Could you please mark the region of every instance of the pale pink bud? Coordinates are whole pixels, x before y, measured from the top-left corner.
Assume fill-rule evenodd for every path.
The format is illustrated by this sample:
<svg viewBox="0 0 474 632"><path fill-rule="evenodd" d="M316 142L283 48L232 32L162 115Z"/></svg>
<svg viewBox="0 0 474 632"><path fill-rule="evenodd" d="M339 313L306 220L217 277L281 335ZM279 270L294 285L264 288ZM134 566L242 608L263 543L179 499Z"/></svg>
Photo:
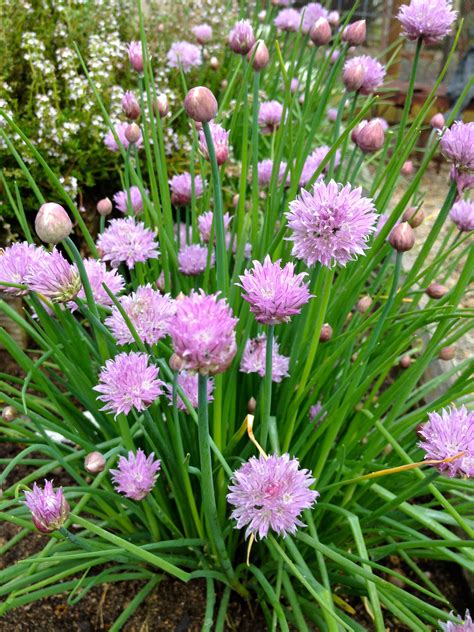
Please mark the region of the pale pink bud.
<svg viewBox="0 0 474 632"><path fill-rule="evenodd" d="M396 226L391 232L388 239L393 248L399 252L403 252L411 250L415 243L415 234L408 222L402 222Z"/></svg>
<svg viewBox="0 0 474 632"><path fill-rule="evenodd" d="M84 467L87 472L94 474L100 473L104 470L106 462L105 458L99 451L95 451L88 454L85 458L84 463Z"/></svg>
<svg viewBox="0 0 474 632"><path fill-rule="evenodd" d="M425 216L424 211L420 208L412 207L407 208L402 217L402 221L407 222L413 227L411 228L416 228L422 224L424 220Z"/></svg>
<svg viewBox="0 0 474 632"><path fill-rule="evenodd" d="M365 75L365 70L363 64L359 64L352 66L352 65L345 69L343 73L343 81L346 88L349 92L355 92L359 90L362 86L364 81Z"/></svg>
<svg viewBox="0 0 474 632"><path fill-rule="evenodd" d="M319 17L314 23L311 27L309 34L310 39L315 45L320 46L327 45L331 39L332 35L331 27L327 19L323 17Z"/></svg>
<svg viewBox="0 0 474 632"><path fill-rule="evenodd" d="M331 11L328 16L327 19L330 25L336 27L339 25L340 21L340 15L338 11Z"/></svg>
<svg viewBox="0 0 474 632"><path fill-rule="evenodd" d="M181 357L176 354L172 354L170 358L169 363L170 368L174 371L178 371L178 372L182 370L184 365L184 361Z"/></svg>
<svg viewBox="0 0 474 632"><path fill-rule="evenodd" d="M19 415L18 414L17 410L12 406L7 406L3 408L1 418L6 422L11 422L17 419Z"/></svg>
<svg viewBox="0 0 474 632"><path fill-rule="evenodd" d="M431 118L430 123L431 127L434 129L441 130L443 129L445 125L445 121L444 117L442 113L437 113Z"/></svg>
<svg viewBox="0 0 474 632"><path fill-rule="evenodd" d="M248 62L253 58L252 65L255 71L259 71L263 69L268 65L269 61L269 52L267 46L263 40L257 40L247 55Z"/></svg>
<svg viewBox="0 0 474 632"><path fill-rule="evenodd" d="M449 291L447 287L443 285L436 282L432 282L425 290L427 295L431 298L436 299L440 299L446 295Z"/></svg>
<svg viewBox="0 0 474 632"><path fill-rule="evenodd" d="M447 361L454 359L455 355L456 355L456 351L454 346L448 346L440 350L438 357L440 360Z"/></svg>
<svg viewBox="0 0 474 632"><path fill-rule="evenodd" d="M240 200L239 194L235 193L232 199L232 203L235 209L236 208L237 208L239 204L239 198Z"/></svg>
<svg viewBox="0 0 474 632"><path fill-rule="evenodd" d="M219 60L217 59L218 58L214 56L210 58L210 66L213 70L217 70L219 67Z"/></svg>
<svg viewBox="0 0 474 632"><path fill-rule="evenodd" d="M122 110L126 117L131 120L135 120L139 118L141 112L139 104L135 96L131 91L127 91L124 95L121 102Z"/></svg>
<svg viewBox="0 0 474 632"><path fill-rule="evenodd" d="M107 197L106 198L99 200L96 206L97 211L100 215L105 216L109 215L112 211L113 207L111 200Z"/></svg>
<svg viewBox="0 0 474 632"><path fill-rule="evenodd" d="M129 143L134 144L140 140L141 136L141 131L139 126L135 123L131 123L126 127L125 132L125 137Z"/></svg>
<svg viewBox="0 0 474 632"><path fill-rule="evenodd" d="M127 49L130 62L131 65L134 70L140 73L143 72L144 67L143 62L143 58L142 45L140 41L131 41L128 45Z"/></svg>
<svg viewBox="0 0 474 632"><path fill-rule="evenodd" d="M248 413L250 414L254 414L256 409L257 403L254 397L252 397L248 400L247 409Z"/></svg>
<svg viewBox="0 0 474 632"><path fill-rule="evenodd" d="M341 39L346 42L351 46L356 46L360 45L365 42L366 36L366 20L359 20L349 25L344 29L342 34Z"/></svg>
<svg viewBox="0 0 474 632"><path fill-rule="evenodd" d="M258 18L260 22L264 22L266 17L266 10L261 10L258 14Z"/></svg>
<svg viewBox="0 0 474 632"><path fill-rule="evenodd" d="M35 219L35 229L38 236L43 242L50 244L54 244L58 243L67 237L72 232L72 223L66 211L61 205L52 202L43 204L40 208Z"/></svg>
<svg viewBox="0 0 474 632"><path fill-rule="evenodd" d="M414 170L414 165L412 161L408 159L403 165L401 169L401 174L405 176L409 176L413 174Z"/></svg>
<svg viewBox="0 0 474 632"><path fill-rule="evenodd" d="M371 153L377 151L383 147L385 140L384 130L382 125L378 119L375 119L370 121L359 130L356 135L356 143L364 153Z"/></svg>
<svg viewBox="0 0 474 632"><path fill-rule="evenodd" d="M167 95L164 93L162 93L157 96L155 101L153 105L154 113L159 115L163 119L169 112L169 103Z"/></svg>
<svg viewBox="0 0 474 632"><path fill-rule="evenodd" d="M408 368L411 364L412 361L411 356L407 355L404 355L400 360L399 364L401 368L405 368L404 369Z"/></svg>
<svg viewBox="0 0 474 632"><path fill-rule="evenodd" d="M324 323L321 329L320 336L319 338L320 342L325 342L330 341L333 335L333 330L330 324L328 323Z"/></svg>
<svg viewBox="0 0 474 632"><path fill-rule="evenodd" d="M367 295L362 297L357 301L356 308L358 312L363 314L367 312L370 308L372 304L372 298Z"/></svg>
<svg viewBox="0 0 474 632"><path fill-rule="evenodd" d="M195 121L202 122L202 123L211 121L216 116L218 109L218 105L215 97L209 89L203 86L199 86L191 89L187 94L184 101L184 107L188 115Z"/></svg>

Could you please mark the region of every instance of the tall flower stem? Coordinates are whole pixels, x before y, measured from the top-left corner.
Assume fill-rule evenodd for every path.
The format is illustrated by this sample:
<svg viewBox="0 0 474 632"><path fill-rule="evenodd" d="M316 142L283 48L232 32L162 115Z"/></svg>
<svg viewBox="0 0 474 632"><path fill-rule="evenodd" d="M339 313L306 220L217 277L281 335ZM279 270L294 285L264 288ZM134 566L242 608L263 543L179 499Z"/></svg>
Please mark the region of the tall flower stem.
<svg viewBox="0 0 474 632"><path fill-rule="evenodd" d="M203 127L210 160L214 190L214 222L216 238L216 260L217 282L217 289L227 295L228 283L227 256L225 246L225 237L223 215L223 206L219 170L211 130L208 122L204 122Z"/></svg>
<svg viewBox="0 0 474 632"><path fill-rule="evenodd" d="M253 90L252 117L252 135L251 139L252 155L252 224L251 237L252 245L255 245L258 232L258 197L259 193L258 180L258 158L259 136L258 121L260 73L256 71L254 75Z"/></svg>
<svg viewBox="0 0 474 632"><path fill-rule="evenodd" d="M339 133L346 102L348 97L347 91L344 91L338 106L336 120L334 125L333 138L333 145L339 137ZM330 180L332 179L334 173L336 154L334 153L330 160L327 179Z"/></svg>
<svg viewBox="0 0 474 632"><path fill-rule="evenodd" d="M263 385L263 402L261 422L260 442L263 449L265 450L269 429L269 423L271 411L272 387L272 356L274 332L274 325L269 325L267 330L266 345L265 368L265 375Z"/></svg>
<svg viewBox="0 0 474 632"><path fill-rule="evenodd" d="M422 45L422 38L417 39L415 54L413 60L409 82L407 94L403 111L399 126L396 147L397 148L401 145L405 128L411 108L417 71Z"/></svg>

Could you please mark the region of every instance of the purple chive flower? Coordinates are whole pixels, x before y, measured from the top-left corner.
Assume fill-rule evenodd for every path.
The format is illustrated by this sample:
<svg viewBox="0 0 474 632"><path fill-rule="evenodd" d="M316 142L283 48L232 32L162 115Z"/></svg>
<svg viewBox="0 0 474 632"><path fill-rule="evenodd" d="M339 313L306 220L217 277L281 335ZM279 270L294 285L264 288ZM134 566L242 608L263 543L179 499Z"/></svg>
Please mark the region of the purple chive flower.
<svg viewBox="0 0 474 632"><path fill-rule="evenodd" d="M474 622L470 614L469 610L466 610L464 620L459 614L457 617L458 623L448 622L446 623L439 621L440 629L441 627L442 632L474 632ZM452 612L449 614L454 615L454 613Z"/></svg>
<svg viewBox="0 0 474 632"><path fill-rule="evenodd" d="M158 477L158 473L161 467L161 462L159 459L155 460L153 452L147 457L142 449L138 448L135 454L131 451L128 452L128 457L120 456L117 469L111 469L110 472L116 491L133 500L138 501L146 497L153 488Z"/></svg>
<svg viewBox="0 0 474 632"><path fill-rule="evenodd" d="M283 105L277 101L273 100L271 101L263 102L260 104L258 116L258 124L261 126L263 134L270 134L276 130L280 125L283 112Z"/></svg>
<svg viewBox="0 0 474 632"><path fill-rule="evenodd" d="M265 187L270 185L273 167L273 161L270 159L266 159L259 162L258 165L258 178L259 186ZM277 179L278 184L281 184L287 167L287 162L281 161L279 166L278 181ZM289 176L288 174L287 182L289 183Z"/></svg>
<svg viewBox="0 0 474 632"><path fill-rule="evenodd" d="M334 122L337 120L337 113L338 113L336 108L329 108L327 112L327 116L329 121Z"/></svg>
<svg viewBox="0 0 474 632"><path fill-rule="evenodd" d="M33 522L36 528L43 533L48 533L58 529L63 526L69 515L70 508L65 498L61 487L55 492L53 488L52 482L45 479L43 490L34 482L32 491L25 491L25 503L31 513Z"/></svg>
<svg viewBox="0 0 474 632"><path fill-rule="evenodd" d="M317 148L306 158L300 178L299 183L300 187L306 186L326 156L330 149L328 145L324 145ZM339 166L341 157L341 152L337 149L334 160L334 164L336 168ZM328 160L324 168L324 172L328 171L330 163ZM322 173L318 179L319 180L323 178Z"/></svg>
<svg viewBox="0 0 474 632"><path fill-rule="evenodd" d="M397 16L403 27L403 34L410 40L415 40L422 39L424 43L428 45L437 43L443 40L447 35L451 33L452 25L455 20L457 15L456 11L452 11L452 2L445 0L411 0L410 5L402 5Z"/></svg>
<svg viewBox="0 0 474 632"><path fill-rule="evenodd" d="M212 27L208 23L203 23L192 28L191 30L196 39L198 43L202 45L208 43L212 39L213 33Z"/></svg>
<svg viewBox="0 0 474 632"><path fill-rule="evenodd" d="M467 232L474 230L474 202L466 200L460 200L454 204L449 214L450 219L454 222L460 231ZM0 263L1 265L1 258Z"/></svg>
<svg viewBox="0 0 474 632"><path fill-rule="evenodd" d="M121 143L126 150L130 144L125 135L126 130L129 126L129 123L125 122L119 122L114 125L114 129ZM119 147L113 133L109 130L104 138L104 144L110 151L115 152L119 152ZM134 144L137 148L141 147L143 143L143 139L141 134L139 138Z"/></svg>
<svg viewBox="0 0 474 632"><path fill-rule="evenodd" d="M302 32L305 34L309 33L312 26L319 18L323 17L327 19L329 12L318 2L309 2L306 6L302 8L301 12L303 17L302 24Z"/></svg>
<svg viewBox="0 0 474 632"><path fill-rule="evenodd" d="M107 270L105 263L92 258L87 258L83 262L95 302L99 305L104 306L113 306L113 301L102 286L104 282L109 289L115 296L125 288L125 280L115 269ZM76 297L84 301L87 300L82 286ZM68 302L68 308L72 311L77 310L77 304L73 301Z"/></svg>
<svg viewBox="0 0 474 632"><path fill-rule="evenodd" d="M115 418L122 413L128 414L133 407L138 411L144 410L154 402L162 393L163 382L157 378L158 374L158 367L148 364L149 356L144 353L133 352L127 353L123 352L117 355L112 359L107 360L99 375L99 384L92 388L101 394L97 398L106 404L101 410L114 413Z"/></svg>
<svg viewBox="0 0 474 632"><path fill-rule="evenodd" d="M446 129L441 139L440 144L441 151L448 161L452 163L457 172L466 172L470 173L474 172L474 122L466 123L457 120L450 128Z"/></svg>
<svg viewBox="0 0 474 632"><path fill-rule="evenodd" d="M136 291L129 295L120 298L120 303L131 322L138 335L143 342L151 345L157 342L168 334L170 321L176 311L175 301L171 299L169 295L163 295L148 284L144 286L139 286ZM126 323L117 307L113 307L111 315L106 318L105 323L111 330L115 338L120 345L133 343L134 339Z"/></svg>
<svg viewBox="0 0 474 632"><path fill-rule="evenodd" d="M139 117L141 112L139 103L134 93L130 91L126 91L122 97L121 106L123 112L127 118L131 120L135 120Z"/></svg>
<svg viewBox="0 0 474 632"><path fill-rule="evenodd" d="M0 291L17 296L22 296L28 293L28 289L15 288L2 285L1 282L12 283L22 285L27 285L26 278L29 274L35 270L39 260L48 256L47 251L25 241L12 244L4 249L0 249Z"/></svg>
<svg viewBox="0 0 474 632"><path fill-rule="evenodd" d="M140 191L139 187L133 185L130 189L130 200L132 209L134 214L137 215L141 213L143 209L143 200ZM128 195L127 191L120 191L113 195L113 200L117 209L123 213L128 213Z"/></svg>
<svg viewBox="0 0 474 632"><path fill-rule="evenodd" d="M152 230L145 228L144 222L138 222L132 217L128 217L123 219L112 219L104 232L99 235L96 244L101 254L101 258L105 261L110 261L112 267L118 267L121 263L125 263L130 270L139 262L144 262L149 259L159 257L158 244L155 240L155 234Z"/></svg>
<svg viewBox="0 0 474 632"><path fill-rule="evenodd" d="M283 31L289 31L298 32L301 21L301 15L297 10L292 8L288 8L280 11L274 21L275 26L279 29Z"/></svg>
<svg viewBox="0 0 474 632"><path fill-rule="evenodd" d="M343 266L357 256L364 254L369 236L374 231L377 218L372 200L361 196L362 189L360 187L352 189L350 185L342 187L333 180L328 184L321 182L314 184L313 194L302 188L300 196L290 203L290 209L286 214L288 225L292 231L290 239L293 243L292 255L305 261L309 267L319 261L323 266L332 267L337 263Z"/></svg>
<svg viewBox="0 0 474 632"><path fill-rule="evenodd" d="M242 20L237 22L229 34L229 45L232 51L241 55L246 55L250 50L256 41L252 26L249 20Z"/></svg>
<svg viewBox="0 0 474 632"><path fill-rule="evenodd" d="M188 373L187 371L183 371L178 374L178 385L181 387L193 408L198 408L198 375L195 373ZM214 384L212 378L207 381L207 390L208 402L213 401L213 396ZM188 409L178 393L177 398L177 408L187 413L189 413ZM172 385L166 385L167 393L170 403L173 403L173 389Z"/></svg>
<svg viewBox="0 0 474 632"><path fill-rule="evenodd" d="M224 129L221 125L212 122L209 124L214 146L217 162L219 166L225 163L229 156L229 132ZM199 133L199 147L201 152L206 160L209 160L209 154L206 139L202 128Z"/></svg>
<svg viewBox="0 0 474 632"><path fill-rule="evenodd" d="M213 218L213 211L209 211L202 214L198 217L198 226L201 238L205 243L209 243L211 235L212 226ZM227 211L223 217L224 229L225 233L229 233L228 232L232 219Z"/></svg>
<svg viewBox="0 0 474 632"><path fill-rule="evenodd" d="M127 45L127 50L130 63L134 70L141 73L144 69L143 62L143 56L142 45L140 41L132 41Z"/></svg>
<svg viewBox="0 0 474 632"><path fill-rule="evenodd" d="M298 527L305 527L299 518L303 510L312 507L320 493L309 488L315 482L308 469L300 469L298 459L292 458L287 454L269 456L267 460L262 456L252 457L237 470L233 474L227 497L228 502L234 506L231 517L237 521L236 528L240 529L246 527L245 535L246 539L251 535L261 539L267 537L270 529L280 535L294 534Z"/></svg>
<svg viewBox="0 0 474 632"><path fill-rule="evenodd" d="M264 334L248 340L243 353L239 370L244 373L258 373L260 377L265 377L266 347L266 335ZM288 371L290 358L280 354L278 341L274 338L272 346L272 381L279 383L284 377L288 377Z"/></svg>
<svg viewBox="0 0 474 632"><path fill-rule="evenodd" d="M279 260L272 264L269 254L264 259L263 265L257 260L253 261L253 270L245 270L244 275L240 276L240 286L244 291L241 297L250 304L250 311L254 314L257 321L269 325L273 325L289 321L292 316L299 313L302 306L308 302L311 297L307 285L303 280L307 273L294 274L294 263L288 263L282 268Z"/></svg>
<svg viewBox="0 0 474 632"><path fill-rule="evenodd" d="M208 252L208 247L197 244L190 245L185 245L180 248L178 255L178 261L179 271L183 274L190 276L197 276L205 271L207 266ZM210 261L210 268L214 267L215 261L214 253L212 251Z"/></svg>
<svg viewBox="0 0 474 632"><path fill-rule="evenodd" d="M179 175L173 176L169 182L172 195L171 197L173 204L180 206L189 204L192 199L192 178L190 173L186 172ZM203 182L201 176L194 176L194 192L195 198L201 197L203 192Z"/></svg>
<svg viewBox="0 0 474 632"><path fill-rule="evenodd" d="M29 289L49 299L55 303L64 303L73 300L77 295L81 287L81 281L79 273L75 265L69 263L55 247L51 252L39 258L35 265L25 277Z"/></svg>
<svg viewBox="0 0 474 632"><path fill-rule="evenodd" d="M448 463L436 464L437 469L441 472L447 471L449 478L458 475L470 477L474 477L474 411L469 411L464 405L459 408L453 406L441 410L441 413L433 412L428 414L429 421L424 424L418 432L423 439L418 445L425 451L425 459L443 460L463 452L466 454Z"/></svg>
<svg viewBox="0 0 474 632"><path fill-rule="evenodd" d="M186 41L180 41L172 44L170 49L167 54L168 66L170 68L177 68L181 65L185 73L189 72L194 67L200 66L202 63L202 55L199 47Z"/></svg>
<svg viewBox="0 0 474 632"><path fill-rule="evenodd" d="M366 55L351 58L344 64L343 77L348 88L353 91L357 91L363 95L367 95L373 92L382 85L386 72L385 67L375 59ZM348 77L352 78L357 75L357 88L354 83L350 85L347 81Z"/></svg>
<svg viewBox="0 0 474 632"><path fill-rule="evenodd" d="M317 425L322 422L327 415L327 413L323 407L322 403L319 401L310 407L309 412L309 421Z"/></svg>
<svg viewBox="0 0 474 632"><path fill-rule="evenodd" d="M171 334L174 352L181 361L184 369L211 375L225 371L230 364L237 350L235 328L238 319L234 318L232 312L225 299L219 299L217 294L208 295L201 289L198 293L193 290L189 295L177 300L177 311L171 322Z"/></svg>

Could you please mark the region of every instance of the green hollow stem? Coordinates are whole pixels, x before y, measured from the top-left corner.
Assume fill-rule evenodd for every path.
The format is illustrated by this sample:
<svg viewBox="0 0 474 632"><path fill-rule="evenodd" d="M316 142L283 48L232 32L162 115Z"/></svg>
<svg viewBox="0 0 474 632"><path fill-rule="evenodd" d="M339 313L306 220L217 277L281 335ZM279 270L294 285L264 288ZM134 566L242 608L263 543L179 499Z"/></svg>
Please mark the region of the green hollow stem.
<svg viewBox="0 0 474 632"><path fill-rule="evenodd" d="M259 109L259 95L260 73L256 71L254 75L253 90L252 117L251 156L252 154L252 220L251 239L252 245L256 245L256 240L258 233L258 201L259 197L258 174L258 161L259 139L258 113Z"/></svg>
<svg viewBox="0 0 474 632"><path fill-rule="evenodd" d="M396 147L397 148L401 145L405 128L411 108L413 97L417 70L423 41L420 37L417 41L415 53L413 60L409 82L407 94L403 111L399 126Z"/></svg>
<svg viewBox="0 0 474 632"><path fill-rule="evenodd" d="M217 289L221 291L225 295L227 294L228 282L227 255L225 245L225 237L223 215L223 205L219 171L211 130L208 122L204 122L203 126L211 167L214 190L214 222L216 238L216 259Z"/></svg>
<svg viewBox="0 0 474 632"><path fill-rule="evenodd" d="M263 407L262 411L260 440L262 448L265 450L268 436L271 410L272 388L272 357L273 349L274 325L269 325L267 330L266 345L265 368L265 373L263 385Z"/></svg>

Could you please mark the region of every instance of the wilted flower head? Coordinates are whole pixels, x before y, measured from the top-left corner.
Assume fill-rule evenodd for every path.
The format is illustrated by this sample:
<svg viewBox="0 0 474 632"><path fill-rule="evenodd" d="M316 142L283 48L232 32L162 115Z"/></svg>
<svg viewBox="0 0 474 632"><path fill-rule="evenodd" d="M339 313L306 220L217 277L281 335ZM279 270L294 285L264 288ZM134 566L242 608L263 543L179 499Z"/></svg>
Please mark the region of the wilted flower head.
<svg viewBox="0 0 474 632"><path fill-rule="evenodd" d="M386 73L385 68L382 64L375 59L366 55L352 57L344 64L343 75L343 79L347 89L351 91L358 91L360 94L367 95L373 92L382 85Z"/></svg>
<svg viewBox="0 0 474 632"><path fill-rule="evenodd" d="M263 102L260 104L258 116L258 122L262 129L262 133L269 134L275 131L280 125L283 112L283 105L277 101L273 100L271 101Z"/></svg>
<svg viewBox="0 0 474 632"><path fill-rule="evenodd" d="M168 334L170 321L176 310L175 302L167 295L163 295L148 284L144 286L139 286L136 291L119 299L121 305L141 340L146 343L151 345L157 342ZM133 343L134 339L118 308L114 306L111 315L106 318L105 323L111 330L118 343L122 345Z"/></svg>
<svg viewBox="0 0 474 632"><path fill-rule="evenodd" d="M454 204L449 214L450 219L454 222L460 231L467 232L474 230L474 202L467 200L460 200ZM0 259L0 267L1 265L1 257Z"/></svg>
<svg viewBox="0 0 474 632"><path fill-rule="evenodd" d="M317 148L306 158L299 181L299 186L306 186L322 162L326 157L330 149L326 144ZM340 150L337 150L334 157L334 165L336 168L340 165L341 154ZM330 165L330 161L326 163L323 171L327 172ZM323 178L321 174L319 179Z"/></svg>
<svg viewBox="0 0 474 632"><path fill-rule="evenodd" d="M142 45L140 41L132 41L128 44L127 49L129 60L134 70L138 72L143 72L144 67L143 62L143 56Z"/></svg>
<svg viewBox="0 0 474 632"><path fill-rule="evenodd" d="M128 200L130 195L130 201L133 213L137 215L141 213L143 209L143 200L138 186L132 186L129 191L129 195L126 191L120 191L113 195L113 200L118 210L124 213L128 213Z"/></svg>
<svg viewBox="0 0 474 632"><path fill-rule="evenodd" d="M202 240L206 243L210 242L212 228L213 218L213 211L209 211L202 214L198 217L198 226L200 235ZM229 229L232 218L227 211L223 216L224 230L226 234ZM215 240L215 234L214 237Z"/></svg>
<svg viewBox="0 0 474 632"><path fill-rule="evenodd" d="M311 296L307 285L303 280L307 273L294 274L294 264L290 262L282 268L279 260L272 264L269 254L264 259L263 265L257 260L253 261L253 269L247 270L240 277L240 286L244 291L241 297L250 304L250 311L254 314L257 321L266 324L273 325L289 321L292 316L299 313L302 306L308 302Z"/></svg>
<svg viewBox="0 0 474 632"><path fill-rule="evenodd" d="M211 26L207 23L203 23L192 28L191 30L196 39L198 43L202 45L208 43L212 39L213 31Z"/></svg>
<svg viewBox="0 0 474 632"><path fill-rule="evenodd" d="M221 165L225 163L229 156L229 132L224 129L221 125L211 122L209 125L213 141L216 156L217 164ZM199 147L201 152L206 160L209 160L209 155L206 138L202 128L199 133Z"/></svg>
<svg viewBox="0 0 474 632"><path fill-rule="evenodd" d="M111 469L110 471L116 491L123 494L128 498L138 501L146 497L153 487L158 477L158 473L161 467L161 463L159 459L155 460L153 452L147 457L141 448L138 448L135 454L129 450L128 457L120 456L117 469Z"/></svg>
<svg viewBox="0 0 474 632"><path fill-rule="evenodd" d="M144 222L138 222L132 217L120 219L112 219L104 232L99 235L96 244L101 254L101 258L105 261L110 261L111 267L118 267L121 263L125 263L129 269L133 268L137 262L144 262L152 258L157 258L159 253L158 244L155 240L155 234L152 230L145 228Z"/></svg>
<svg viewBox="0 0 474 632"><path fill-rule="evenodd" d="M246 373L258 373L261 377L265 377L266 351L266 335L262 334L253 339L249 339L246 344L242 357L240 367L240 371ZM280 354L278 341L274 338L272 346L272 382L281 382L282 378L287 377L290 358Z"/></svg>
<svg viewBox="0 0 474 632"><path fill-rule="evenodd" d="M25 276L25 280L30 290L38 293L56 303L61 303L70 301L74 299L78 293L81 287L81 281L79 273L75 265L69 263L55 247L51 252L46 254L38 259L34 266L30 268L30 272Z"/></svg>
<svg viewBox="0 0 474 632"><path fill-rule="evenodd" d="M237 521L236 528L240 529L246 527L245 537L254 536L261 539L267 537L269 529L284 537L289 534L294 534L298 527L305 527L299 518L302 511L311 507L319 496L318 492L309 488L315 482L308 469L300 469L298 459L291 459L287 453L280 456L271 454L266 460L263 456L252 457L237 470L233 474L227 497L228 502L234 506L231 517Z"/></svg>
<svg viewBox="0 0 474 632"><path fill-rule="evenodd" d="M95 302L99 305L104 306L109 306L113 305L113 301L102 286L103 282L115 296L125 288L125 281L121 274L120 275L116 269L108 270L104 262L91 258L83 260L84 266ZM82 286L77 295L79 299L86 300L85 292ZM77 304L73 301L68 303L69 310L73 311L77 309Z"/></svg>
<svg viewBox="0 0 474 632"><path fill-rule="evenodd" d="M178 374L178 384L191 404L194 409L198 407L198 373L188 373L187 371L183 371ZM213 401L213 396L214 384L212 378L207 380L207 396L208 402ZM189 413L188 409L178 393L177 395L177 408L187 413ZM168 398L171 404L173 401L173 389L172 385L166 385Z"/></svg>
<svg viewBox="0 0 474 632"><path fill-rule="evenodd" d="M328 11L318 2L311 2L304 6L301 11L302 17L302 32L305 34L309 33L312 26L320 17L328 18Z"/></svg>
<svg viewBox="0 0 474 632"><path fill-rule="evenodd" d="M28 289L23 290L19 288L4 286L1 282L11 283L21 285L27 285L26 278L29 274L35 270L39 260L48 256L47 251L25 241L12 244L4 249L0 249L0 291L17 296L25 295L28 291Z"/></svg>
<svg viewBox="0 0 474 632"><path fill-rule="evenodd" d="M234 318L232 312L225 299L219 299L217 294L208 295L202 290L196 293L193 289L189 296L185 296L176 301L177 311L171 322L171 334L174 351L177 357L181 359L184 369L212 375L226 370L236 353L236 343L235 326L238 319Z"/></svg>
<svg viewBox="0 0 474 632"><path fill-rule="evenodd" d="M196 276L204 272L207 266L208 252L208 247L197 244L183 245L178 252L178 261L179 271L183 274L191 276ZM210 263L210 268L214 267L215 261L215 257L213 252L211 252Z"/></svg>
<svg viewBox="0 0 474 632"><path fill-rule="evenodd" d="M127 353L123 352L117 355L112 359L107 360L99 375L99 384L92 388L101 394L97 398L106 404L100 410L114 413L115 418L122 413L128 414L133 407L138 411L144 410L154 402L162 393L162 381L158 379L158 368L153 365L148 365L149 357L146 353L131 352Z"/></svg>
<svg viewBox="0 0 474 632"><path fill-rule="evenodd" d="M293 233L289 239L293 242L292 254L305 262L309 267L319 261L323 265L331 267L337 263L342 265L362 254L366 248L369 235L374 231L377 218L372 200L361 196L361 187L353 189L348 185L343 187L333 180L328 184L321 182L315 184L312 193L302 189L299 197L290 203L290 210L286 213L288 224Z"/></svg>
<svg viewBox="0 0 474 632"><path fill-rule="evenodd" d="M266 159L259 162L258 165L258 180L259 186L264 187L269 185L271 181L272 172L273 168L273 161L270 159ZM287 162L281 161L279 167L279 171L277 181L278 184L281 184L283 178L287 167ZM289 176L288 179L289 182Z"/></svg>
<svg viewBox="0 0 474 632"><path fill-rule="evenodd" d="M295 32L299 30L299 28L301 21L301 16L299 12L295 9L291 8L287 8L280 11L274 20L274 23L277 28L283 31L291 31Z"/></svg>
<svg viewBox="0 0 474 632"><path fill-rule="evenodd" d="M441 410L441 413L433 412L428 414L429 421L422 426L419 433L423 440L418 445L425 451L425 459L443 460L461 453L466 454L450 462L436 465L437 469L441 472L447 471L449 478L458 475L470 477L474 477L474 411L469 411L464 405L459 408L453 406Z"/></svg>
<svg viewBox="0 0 474 632"><path fill-rule="evenodd" d="M192 199L192 178L190 173L186 172L179 175L173 176L169 182L172 195L172 202L177 205L185 205L190 203ZM203 182L201 176L198 175L194 177L194 194L195 198L199 198L203 192Z"/></svg>
<svg viewBox="0 0 474 632"><path fill-rule="evenodd" d="M114 129L117 136L119 140L125 149L129 148L130 143L126 137L125 133L129 125L127 122L119 122L114 125ZM110 129L104 137L104 144L110 151L115 152L119 152L119 146L114 136L113 132ZM141 136L134 144L137 148L142 146L143 140Z"/></svg>
<svg viewBox="0 0 474 632"><path fill-rule="evenodd" d="M43 490L34 482L32 491L25 491L25 503L31 513L33 522L38 530L44 533L48 533L58 529L63 526L68 517L70 509L68 504L63 495L61 486L55 493L53 487L52 482L45 479Z"/></svg>
<svg viewBox="0 0 474 632"><path fill-rule="evenodd" d="M123 112L127 118L131 120L135 120L139 117L141 112L139 103L134 93L130 91L126 91L123 96L121 104Z"/></svg>
<svg viewBox="0 0 474 632"><path fill-rule="evenodd" d="M461 121L456 121L450 128L446 129L440 142L441 151L447 159L459 171L474 172L474 122L465 123Z"/></svg>
<svg viewBox="0 0 474 632"><path fill-rule="evenodd" d="M232 51L241 55L247 55L254 44L256 40L250 20L242 20L237 22L229 34L229 45Z"/></svg>
<svg viewBox="0 0 474 632"><path fill-rule="evenodd" d="M179 41L172 44L170 49L167 54L168 66L170 68L177 68L181 65L185 73L189 72L194 67L200 66L202 63L202 55L199 47L186 41Z"/></svg>
<svg viewBox="0 0 474 632"><path fill-rule="evenodd" d="M449 622L445 623L439 621L440 628L444 632L474 632L474 622L471 617L469 610L466 610L464 620L459 614L457 617L458 623ZM451 612L450 614L452 615L455 613Z"/></svg>
<svg viewBox="0 0 474 632"><path fill-rule="evenodd" d="M410 40L415 40L422 39L425 44L434 44L439 42L451 33L452 25L456 18L456 12L452 10L452 2L448 0L411 0L409 5L402 5L397 16L403 27L403 34Z"/></svg>

